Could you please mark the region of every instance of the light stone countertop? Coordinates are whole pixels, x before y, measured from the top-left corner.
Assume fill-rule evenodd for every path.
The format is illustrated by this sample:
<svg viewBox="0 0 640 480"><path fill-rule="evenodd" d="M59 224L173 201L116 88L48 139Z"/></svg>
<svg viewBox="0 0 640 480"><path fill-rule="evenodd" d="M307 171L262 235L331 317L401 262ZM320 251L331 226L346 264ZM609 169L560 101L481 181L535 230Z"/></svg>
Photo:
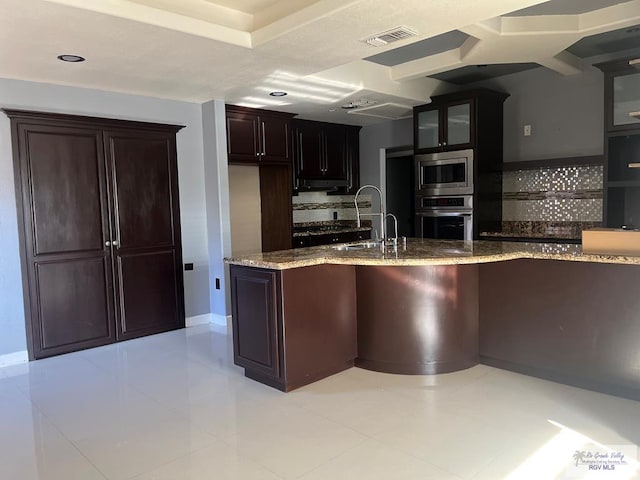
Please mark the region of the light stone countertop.
<svg viewBox="0 0 640 480"><path fill-rule="evenodd" d="M360 265L365 266L388 266L392 265L405 266L473 264L519 259L541 259L616 264L640 265L640 256L624 256L583 254L581 245L570 244L482 241L437 240L409 238L405 250L401 245L395 250L389 246L383 254L378 248L351 250L338 250L336 245L329 245L272 252L242 255L224 259L229 264L279 270L324 264Z"/></svg>

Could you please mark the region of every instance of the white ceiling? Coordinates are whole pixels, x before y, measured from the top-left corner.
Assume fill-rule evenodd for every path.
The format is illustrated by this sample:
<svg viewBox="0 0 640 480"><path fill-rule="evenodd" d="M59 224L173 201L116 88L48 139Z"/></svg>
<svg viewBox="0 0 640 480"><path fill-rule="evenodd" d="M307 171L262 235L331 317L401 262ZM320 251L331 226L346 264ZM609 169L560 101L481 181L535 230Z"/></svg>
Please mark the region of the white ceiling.
<svg viewBox="0 0 640 480"><path fill-rule="evenodd" d="M369 116L348 114L339 107L347 102L363 100L411 106L424 103L441 82L425 76L469 65L534 61L567 76L582 70L582 61L563 50L583 37L640 23L640 0L633 0L612 5L610 0L588 0L589 12L565 15L504 16L512 12L544 3L540 0L143 0L1 0L0 5L0 77L46 82L197 102L219 99L229 102L300 113L305 117L365 125L382 119ZM457 29L471 36L461 47L389 67L361 59ZM418 36L383 47L371 47L361 40L402 24L418 32ZM71 65L55 59L59 54L79 54L88 61ZM289 95L279 99L268 96L268 91L285 90Z"/></svg>

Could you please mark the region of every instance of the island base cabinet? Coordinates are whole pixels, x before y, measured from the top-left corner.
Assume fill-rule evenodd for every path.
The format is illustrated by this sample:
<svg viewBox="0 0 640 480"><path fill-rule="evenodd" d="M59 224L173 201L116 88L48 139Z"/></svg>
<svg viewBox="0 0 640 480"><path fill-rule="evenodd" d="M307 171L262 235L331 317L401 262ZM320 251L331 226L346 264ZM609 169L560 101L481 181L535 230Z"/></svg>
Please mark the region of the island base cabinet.
<svg viewBox="0 0 640 480"><path fill-rule="evenodd" d="M436 374L452 372L472 367L478 363L478 265L435 265L431 266L357 266L358 355L355 364L360 367L381 372L401 374Z"/></svg>
<svg viewBox="0 0 640 480"><path fill-rule="evenodd" d="M640 400L640 297L635 293L640 282L640 268L635 265L620 265L548 260L523 260L480 265L480 353L482 363L571 385Z"/></svg>
<svg viewBox="0 0 640 480"><path fill-rule="evenodd" d="M245 369L245 376L284 391L290 391L351 367L356 355L356 319L355 266L323 265L279 271L232 265L230 269L233 324L234 362Z"/></svg>
<svg viewBox="0 0 640 480"><path fill-rule="evenodd" d="M234 354L234 364L244 367L249 377L277 388L283 388L282 335L280 273L276 271L232 266L230 272L232 299L232 319Z"/></svg>

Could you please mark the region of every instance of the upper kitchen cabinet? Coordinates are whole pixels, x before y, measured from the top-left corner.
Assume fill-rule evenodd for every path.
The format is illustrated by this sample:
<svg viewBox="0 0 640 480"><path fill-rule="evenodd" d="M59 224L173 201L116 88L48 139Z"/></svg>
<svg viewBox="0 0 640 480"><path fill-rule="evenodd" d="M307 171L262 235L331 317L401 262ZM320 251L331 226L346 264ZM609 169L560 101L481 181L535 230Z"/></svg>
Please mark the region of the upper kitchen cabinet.
<svg viewBox="0 0 640 480"><path fill-rule="evenodd" d="M604 106L605 110L605 143L604 223L607 227L618 228L640 228L640 222L640 59L628 58L621 60L595 65L604 72L605 78Z"/></svg>
<svg viewBox="0 0 640 480"><path fill-rule="evenodd" d="M345 125L294 119L292 123L293 139L293 151L295 171L294 190L333 189L340 193L349 193L358 188L359 148L359 127Z"/></svg>
<svg viewBox="0 0 640 480"><path fill-rule="evenodd" d="M290 134L291 128L290 121L292 114L242 107L227 104L226 108L227 146L229 163L242 164L286 164L291 162L291 147Z"/></svg>
<svg viewBox="0 0 640 480"><path fill-rule="evenodd" d="M436 96L432 97L430 104L414 107L414 148L417 153L426 153L467 149L476 147L478 135L483 132L490 134L490 125L479 122L479 118L491 110L498 110L502 113L502 104L508 95L498 92L482 89Z"/></svg>
<svg viewBox="0 0 640 480"><path fill-rule="evenodd" d="M632 58L595 65L605 73L605 112L606 130L611 131L619 131L640 129L640 58Z"/></svg>
<svg viewBox="0 0 640 480"><path fill-rule="evenodd" d="M324 177L325 161L324 149L325 143L323 124L318 122L299 120L293 120L292 122L295 168L296 175L298 179L320 179Z"/></svg>

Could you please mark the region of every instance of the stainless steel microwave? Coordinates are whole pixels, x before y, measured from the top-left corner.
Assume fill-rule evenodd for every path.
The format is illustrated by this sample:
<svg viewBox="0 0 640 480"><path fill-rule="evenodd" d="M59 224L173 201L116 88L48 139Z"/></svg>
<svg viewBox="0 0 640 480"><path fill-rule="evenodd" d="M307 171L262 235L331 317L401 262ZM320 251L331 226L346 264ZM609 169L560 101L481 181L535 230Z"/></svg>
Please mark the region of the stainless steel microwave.
<svg viewBox="0 0 640 480"><path fill-rule="evenodd" d="M415 155L416 167L416 193L420 195L472 195L474 190L473 181L474 173L473 156L473 149L466 150Z"/></svg>

